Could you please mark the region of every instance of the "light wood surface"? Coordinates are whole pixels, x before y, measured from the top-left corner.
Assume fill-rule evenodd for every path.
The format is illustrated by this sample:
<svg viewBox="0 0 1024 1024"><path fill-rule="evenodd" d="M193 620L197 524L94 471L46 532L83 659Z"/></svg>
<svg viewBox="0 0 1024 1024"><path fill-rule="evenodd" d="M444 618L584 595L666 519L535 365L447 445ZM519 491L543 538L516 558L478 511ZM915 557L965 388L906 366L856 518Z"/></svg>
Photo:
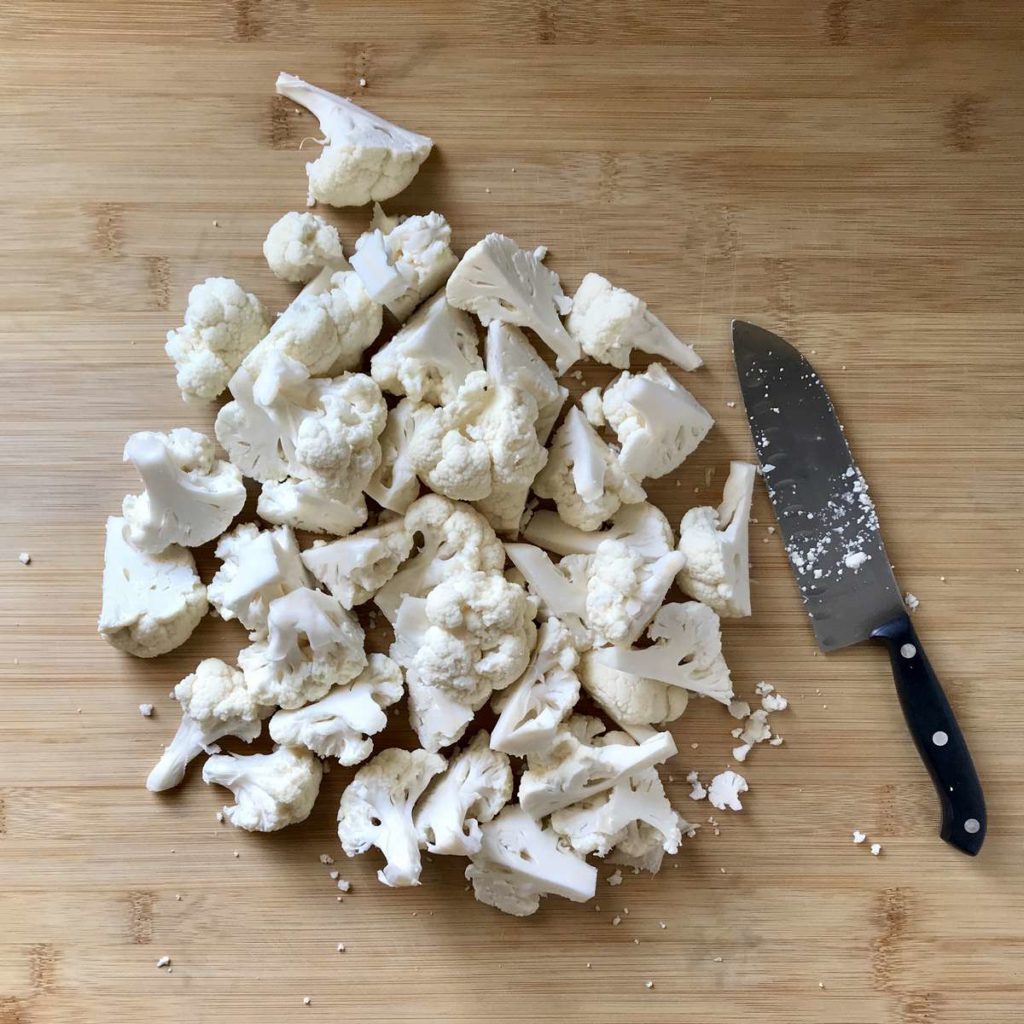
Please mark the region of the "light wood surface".
<svg viewBox="0 0 1024 1024"><path fill-rule="evenodd" d="M1010 1024L1024 1017L1024 813L1021 808L1022 502L1024 23L1017 1L797 0L758 3L433 2L6 0L0 7L0 426L3 493L0 503L0 1023L13 1024L474 1021L823 1024ZM213 820L224 797L191 774L179 792L155 798L141 784L177 718L167 690L203 656L234 657L242 631L209 619L183 648L150 664L121 656L96 638L103 520L137 484L118 457L131 430L212 425L212 409L183 407L161 346L193 283L212 273L234 276L279 310L291 294L264 266L259 247L269 222L305 200L300 140L316 127L272 93L279 69L363 98L371 109L434 137L438 150L392 210L446 212L462 249L491 229L546 246L568 289L594 269L641 293L708 361L688 382L719 425L678 476L651 489L674 520L693 503L716 502L728 459L752 454L729 359L728 320L737 315L776 329L810 352L830 387L876 497L901 584L922 600L916 620L972 745L991 808L988 847L972 862L938 841L936 799L907 737L880 649L817 656L762 492L751 539L756 616L726 626L727 655L742 694L767 678L793 701L778 723L786 745L752 753L745 813L722 813L658 876L599 886L599 910L550 898L535 919L511 920L473 902L455 862L428 864L422 888L392 892L375 884L376 857L344 861L333 828L345 771L332 773L311 821L273 836L247 836ZM729 761L731 719L704 701L675 726L681 750L668 790L683 813L708 816L687 799L686 769L715 774ZM354 891L339 903L319 853L335 854ZM885 844L880 858L849 841L854 827ZM350 245L366 211L338 217ZM610 374L585 365L588 386Z"/></svg>

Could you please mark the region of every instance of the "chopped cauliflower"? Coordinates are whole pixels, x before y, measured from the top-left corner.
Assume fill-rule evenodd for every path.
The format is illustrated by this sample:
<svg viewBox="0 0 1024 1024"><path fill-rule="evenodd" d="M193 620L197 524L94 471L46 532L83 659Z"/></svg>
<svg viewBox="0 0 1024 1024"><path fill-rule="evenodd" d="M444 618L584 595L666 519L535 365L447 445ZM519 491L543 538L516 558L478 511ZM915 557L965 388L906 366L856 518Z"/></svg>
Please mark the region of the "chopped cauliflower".
<svg viewBox="0 0 1024 1024"><path fill-rule="evenodd" d="M106 524L105 559L102 589L102 604L97 631L112 646L137 657L148 658L160 656L178 647L188 639L208 610L207 590L198 576L192 552L173 544L157 555L141 552L129 542L127 522L121 517L109 517Z"/></svg>
<svg viewBox="0 0 1024 1024"><path fill-rule="evenodd" d="M735 772L728 770L713 778L708 788L708 798L711 804L719 810L730 809L734 811L742 811L742 806L739 797L749 789L747 782L742 776Z"/></svg>
<svg viewBox="0 0 1024 1024"><path fill-rule="evenodd" d="M242 509L246 495L240 472L236 467L215 458L213 443L201 433L185 428L177 428L166 434L149 431L138 432L129 437L124 450L124 461L134 464L145 486L143 494L125 496L123 511L129 541L142 552L156 554L175 544L190 547L200 546L219 536Z"/></svg>
<svg viewBox="0 0 1024 1024"><path fill-rule="evenodd" d="M165 350L177 369L177 384L184 399L213 400L223 392L230 378L247 354L266 333L268 322L265 310L256 295L246 292L232 279L219 277L207 279L190 290L182 327L168 332Z"/></svg>
<svg viewBox="0 0 1024 1024"><path fill-rule="evenodd" d="M397 513L404 513L420 493L420 481L409 457L409 448L413 436L429 416L432 410L430 406L404 399L389 411L386 425L379 439L382 455L380 464L371 477L365 488L366 494L384 508Z"/></svg>
<svg viewBox="0 0 1024 1024"><path fill-rule="evenodd" d="M566 324L569 333L586 354L598 361L623 369L628 368L631 354L634 349L667 359L685 370L695 370L703 363L692 347L676 338L660 320L650 313L644 301L621 288L614 286L605 278L595 273L587 273L573 298L573 307Z"/></svg>
<svg viewBox="0 0 1024 1024"><path fill-rule="evenodd" d="M257 514L269 523L287 525L306 531L331 534L338 537L346 536L363 525L369 514L363 493L325 487L315 480L288 478L279 482L264 482L257 505Z"/></svg>
<svg viewBox="0 0 1024 1024"><path fill-rule="evenodd" d="M688 702L688 694L686 689L617 669L600 661L600 651L592 650L581 656L578 674L584 689L613 721L624 728L635 726L664 724L678 719L685 712Z"/></svg>
<svg viewBox="0 0 1024 1024"><path fill-rule="evenodd" d="M271 226L263 244L263 252L269 267L276 276L284 280L299 283L306 283L328 266L334 270L348 269L337 229L317 214L293 211L285 214Z"/></svg>
<svg viewBox="0 0 1024 1024"><path fill-rule="evenodd" d="M361 206L371 201L381 201L395 196L409 185L433 147L431 139L399 127L345 99L308 83L283 71L277 78L277 92L310 111L317 119L325 138L325 145L319 157L306 165L310 193L316 199L334 206Z"/></svg>
<svg viewBox="0 0 1024 1024"><path fill-rule="evenodd" d="M577 650L584 650L592 646L593 639L586 625L586 581L587 559L564 558L556 565L542 549L530 544L506 543L505 548L510 560L522 576L531 594L537 598L542 617L555 617L571 634Z"/></svg>

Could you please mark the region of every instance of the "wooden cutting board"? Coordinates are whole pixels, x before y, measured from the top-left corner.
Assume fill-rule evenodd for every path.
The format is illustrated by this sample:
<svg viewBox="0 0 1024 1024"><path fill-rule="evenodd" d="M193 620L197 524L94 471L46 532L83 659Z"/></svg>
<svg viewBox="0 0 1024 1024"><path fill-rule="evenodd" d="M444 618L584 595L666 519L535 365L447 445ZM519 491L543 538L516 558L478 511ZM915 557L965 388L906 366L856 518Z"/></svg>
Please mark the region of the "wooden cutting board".
<svg viewBox="0 0 1024 1024"><path fill-rule="evenodd" d="M829 1024L1010 1024L1024 1017L1024 817L1020 802L1024 557L1021 540L1024 202L1024 27L1018 2L852 0L695 3L432 2L8 0L0 8L0 374L3 493L0 503L0 686L0 1023L33 1024L454 1021ZM274 836L247 836L213 820L224 798L192 773L180 791L156 799L141 784L177 719L167 690L203 656L235 656L242 632L209 619L185 646L152 664L123 657L96 638L103 521L137 483L118 458L126 435L137 428L211 427L213 409L182 406L161 344L195 282L213 273L234 276L279 311L291 293L266 270L259 248L268 224L306 197L299 142L317 128L272 92L281 68L362 99L370 109L434 137L438 150L391 211L444 211L462 249L491 229L551 248L551 263L571 290L592 269L641 294L708 362L686 381L719 423L679 474L650 489L675 522L690 505L717 502L728 460L752 455L729 359L728 320L739 315L778 330L811 353L837 401L876 497L901 583L922 601L916 619L970 739L989 797L991 833L975 862L939 842L935 799L902 725L882 652L868 648L817 657L762 492L751 537L755 617L725 626L727 654L742 695L767 678L793 702L777 722L786 744L751 754L745 812L717 814L687 799L686 770L717 773L730 761L732 719L700 701L674 727L682 754L665 774L674 803L704 827L660 875L600 884L596 908L549 899L535 918L514 921L472 901L458 862L428 864L421 888L392 892L375 884L376 857L345 861L334 837L335 805L348 773L333 772L311 821ZM335 854L353 892L340 903L319 853ZM363 210L336 217L349 246L367 218ZM609 380L609 370L585 365L573 391ZM884 845L879 858L850 842L856 827Z"/></svg>

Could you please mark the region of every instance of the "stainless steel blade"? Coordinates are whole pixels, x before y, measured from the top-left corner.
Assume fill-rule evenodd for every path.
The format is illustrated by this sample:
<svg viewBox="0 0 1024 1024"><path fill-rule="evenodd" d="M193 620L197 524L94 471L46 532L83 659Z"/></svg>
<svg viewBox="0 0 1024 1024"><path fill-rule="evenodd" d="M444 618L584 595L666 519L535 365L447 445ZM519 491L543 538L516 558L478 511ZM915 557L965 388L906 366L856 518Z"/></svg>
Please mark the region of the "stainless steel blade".
<svg viewBox="0 0 1024 1024"><path fill-rule="evenodd" d="M865 481L852 456L827 391L813 367L793 346L770 332L746 322L733 321L734 358L754 442L787 551L820 649L831 651L868 638L872 631L905 609L881 536L877 515Z"/></svg>

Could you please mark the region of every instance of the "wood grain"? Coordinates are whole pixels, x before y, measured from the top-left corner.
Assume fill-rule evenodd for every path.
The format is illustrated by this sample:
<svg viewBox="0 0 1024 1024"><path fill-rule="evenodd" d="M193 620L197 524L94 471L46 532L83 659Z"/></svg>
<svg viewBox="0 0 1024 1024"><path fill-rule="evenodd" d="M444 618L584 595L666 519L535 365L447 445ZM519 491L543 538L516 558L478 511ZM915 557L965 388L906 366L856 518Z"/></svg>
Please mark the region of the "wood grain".
<svg viewBox="0 0 1024 1024"><path fill-rule="evenodd" d="M0 682L5 697L0 762L0 1024L97 1024L101 1022L422 1021L836 1024L1017 1024L1023 1015L1024 819L1019 795L1024 595L1021 262L1024 255L1024 23L1016 0L776 0L772 2L329 2L325 0L7 0L0 8L0 233L0 473ZM817 657L762 493L752 540L755 617L726 626L727 653L741 692L770 678L794 703L779 721L786 745L751 755L747 814L722 815L658 876L599 886L598 910L551 899L533 920L509 920L473 902L456 863L429 863L421 889L391 892L374 883L375 858L339 863L354 890L339 903L318 853L339 855L333 816L347 773L335 770L309 823L271 837L243 835L213 820L223 798L192 774L179 792L156 799L141 784L177 716L167 690L204 655L234 656L242 633L209 619L183 648L152 664L121 657L96 638L103 520L136 483L118 458L126 434L142 427L211 426L212 410L182 406L161 346L193 283L212 272L233 275L279 310L291 293L264 268L259 246L268 224L306 195L299 142L314 125L272 94L281 68L362 98L374 110L433 136L439 148L394 210L446 212L462 248L493 228L548 247L568 288L595 269L636 290L708 360L691 387L719 420L711 439L652 495L675 519L693 503L717 500L726 461L752 452L729 363L728 319L741 315L782 331L810 352L829 384L876 497L902 585L922 599L917 621L972 744L990 801L991 837L977 862L959 856L937 840L935 798L906 736L881 652L865 648ZM676 724L681 753L668 788L682 810L705 817L686 797L685 770L721 771L730 756L729 719L702 702ZM849 842L854 827L885 844L879 859ZM366 212L337 216L350 245ZM609 379L607 368L583 367L587 386ZM166 953L174 973L153 966Z"/></svg>

